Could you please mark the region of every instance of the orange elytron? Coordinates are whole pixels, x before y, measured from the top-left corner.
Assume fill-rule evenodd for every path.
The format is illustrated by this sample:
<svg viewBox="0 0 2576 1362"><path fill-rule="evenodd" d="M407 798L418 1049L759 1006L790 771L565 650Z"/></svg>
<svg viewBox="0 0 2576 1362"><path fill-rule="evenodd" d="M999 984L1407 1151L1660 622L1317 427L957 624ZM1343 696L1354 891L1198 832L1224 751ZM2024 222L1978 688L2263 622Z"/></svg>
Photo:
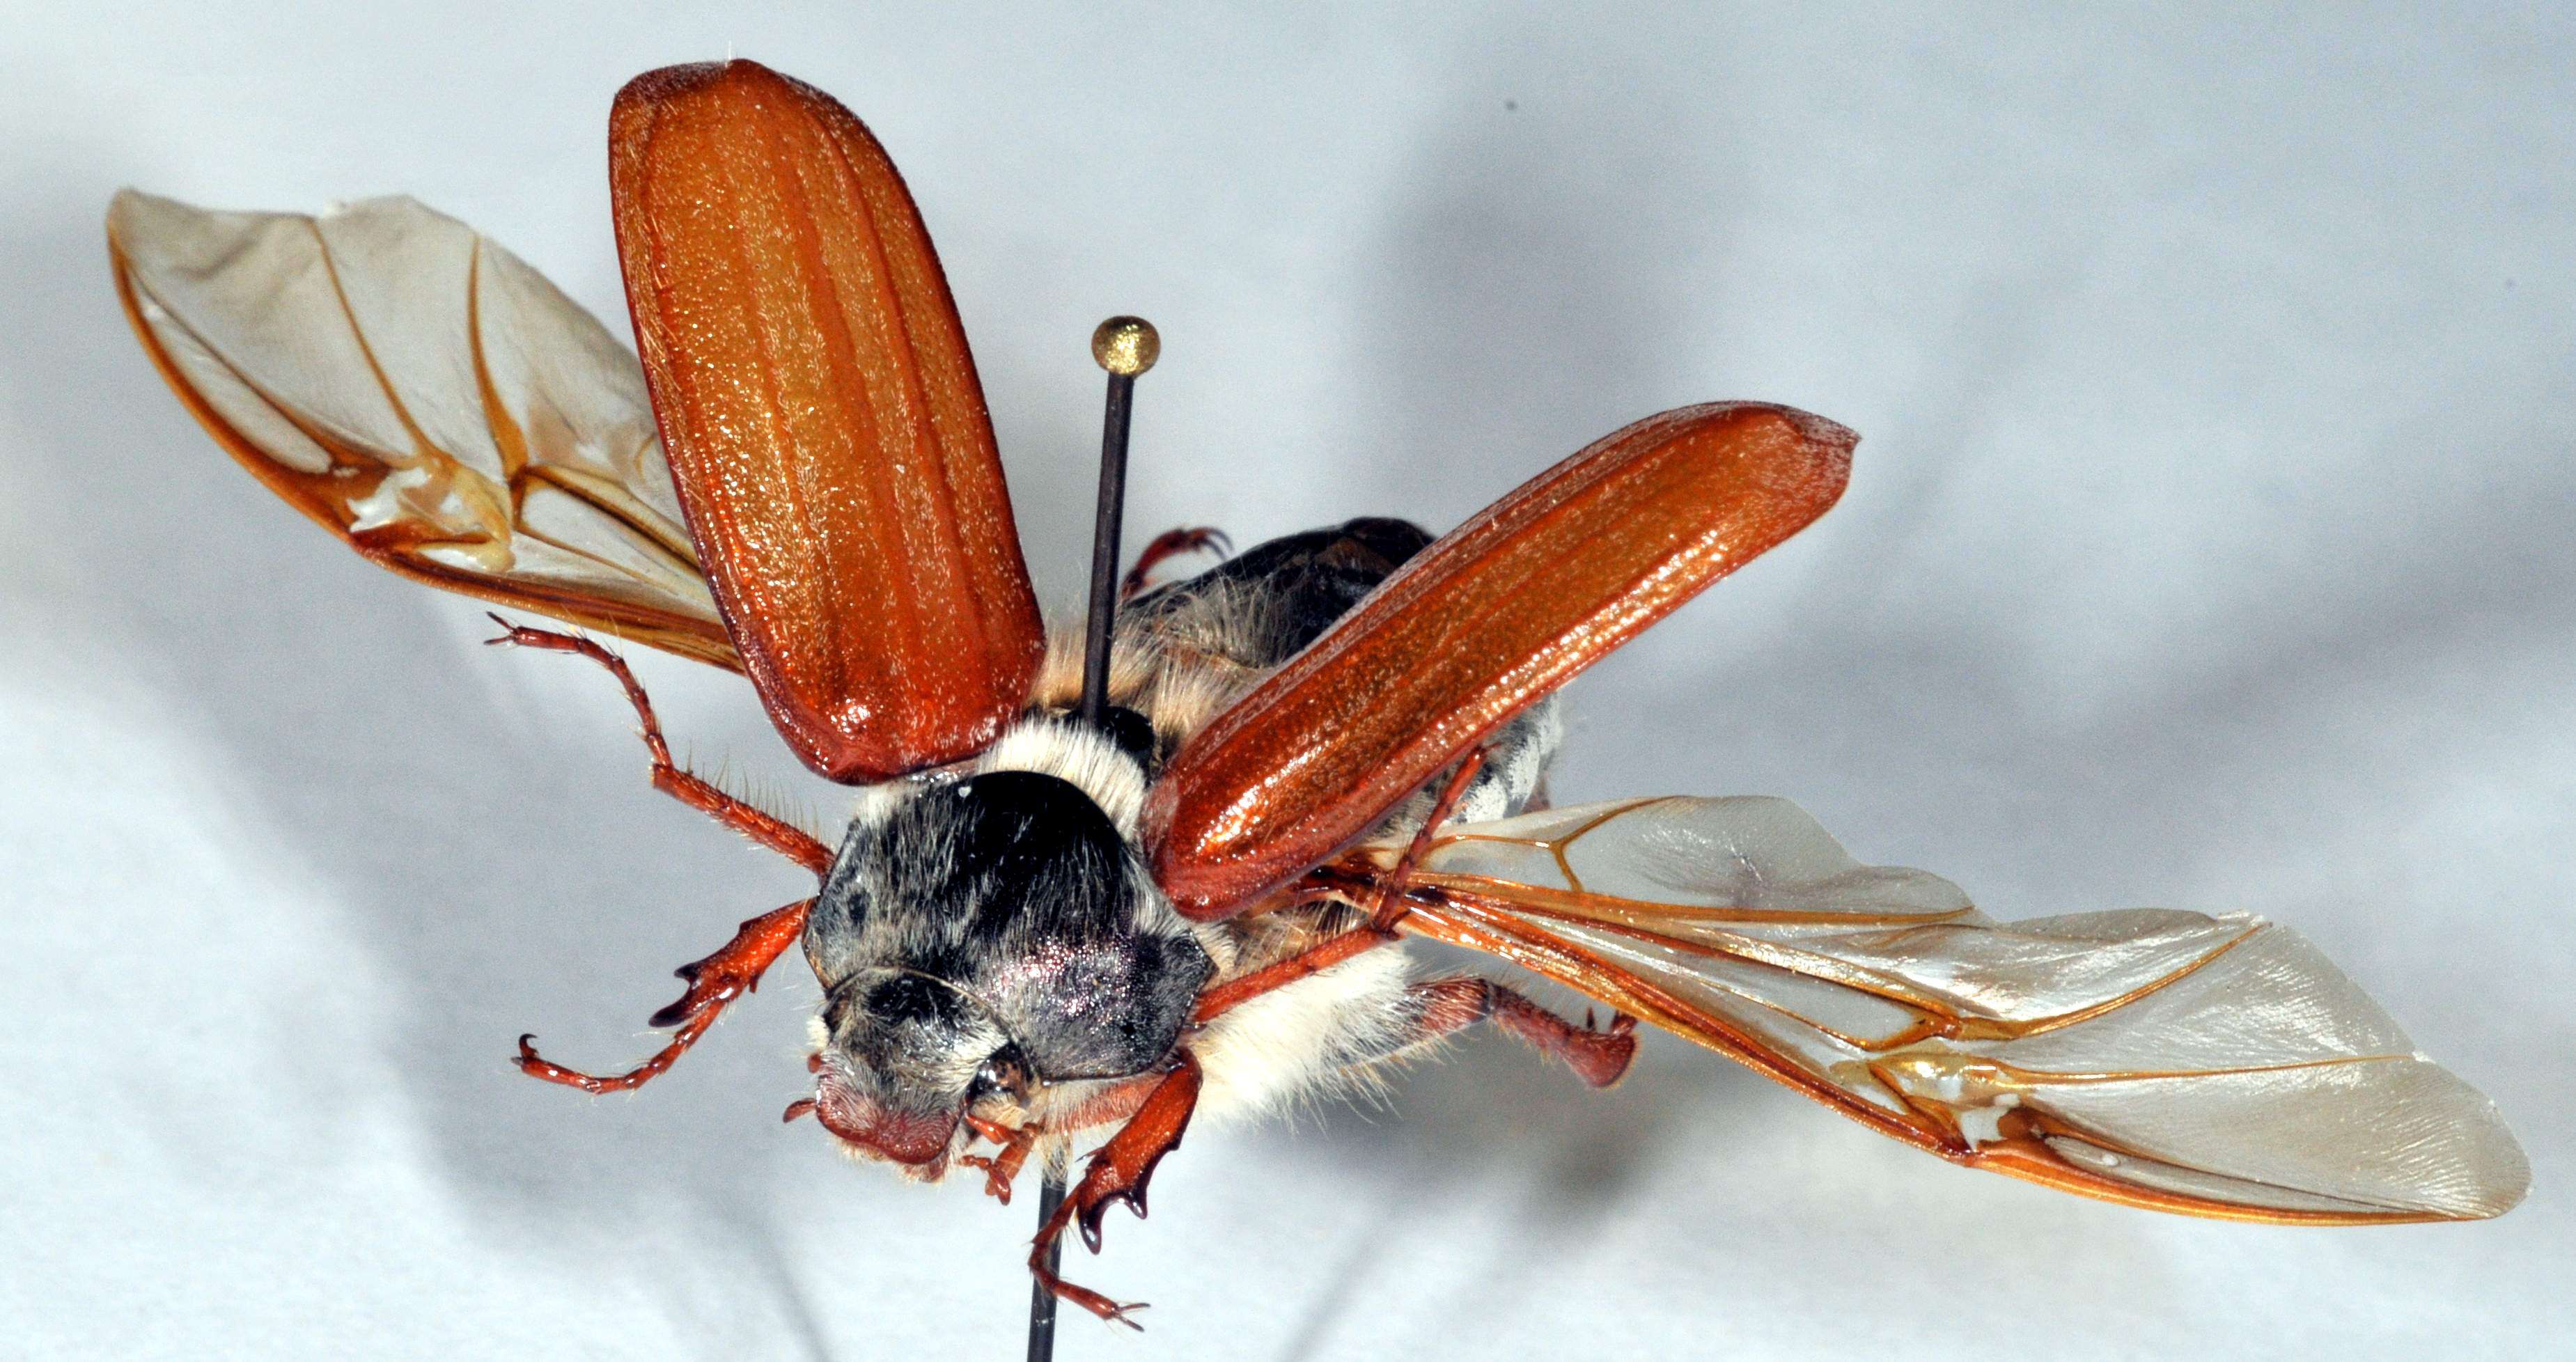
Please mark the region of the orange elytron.
<svg viewBox="0 0 2576 1362"><path fill-rule="evenodd" d="M1020 708L1044 647L1039 615L1024 566L981 387L937 258L899 175L864 126L831 98L750 62L657 71L628 85L611 111L610 174L618 240L640 353L690 532L730 632L777 727L808 765L833 780L881 780L981 751Z"/></svg>

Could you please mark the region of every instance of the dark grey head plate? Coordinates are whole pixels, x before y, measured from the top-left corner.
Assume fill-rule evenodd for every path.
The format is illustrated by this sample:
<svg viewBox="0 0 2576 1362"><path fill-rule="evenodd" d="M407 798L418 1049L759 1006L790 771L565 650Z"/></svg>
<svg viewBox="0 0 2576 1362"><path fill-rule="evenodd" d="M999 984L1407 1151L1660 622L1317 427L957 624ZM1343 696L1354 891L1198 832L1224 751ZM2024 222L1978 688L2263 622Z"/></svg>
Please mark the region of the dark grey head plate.
<svg viewBox="0 0 2576 1362"><path fill-rule="evenodd" d="M809 961L833 996L825 1016L837 1046L905 1089L972 1074L1000 1036L1033 1075L1052 1080L1125 1076L1143 1071L1167 1056L1213 966L1203 951L1160 903L1141 858L1096 803L1077 786L1051 775L1013 769L932 784L853 825L809 921L805 941ZM955 1055L924 1054L925 1041L953 1035ZM954 997L912 996L926 986Z"/></svg>

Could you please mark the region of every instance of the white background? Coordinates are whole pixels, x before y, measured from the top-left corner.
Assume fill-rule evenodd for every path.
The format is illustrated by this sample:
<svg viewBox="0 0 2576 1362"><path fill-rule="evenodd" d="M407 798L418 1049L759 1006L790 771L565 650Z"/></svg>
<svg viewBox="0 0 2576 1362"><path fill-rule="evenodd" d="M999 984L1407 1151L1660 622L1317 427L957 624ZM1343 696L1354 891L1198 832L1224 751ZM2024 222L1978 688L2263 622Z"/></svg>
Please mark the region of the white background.
<svg viewBox="0 0 2576 1362"><path fill-rule="evenodd" d="M843 1165L811 1126L783 1127L814 987L794 966L640 1097L596 1101L516 1077L503 1059L522 1028L569 1062L639 1057L672 967L798 891L799 877L648 790L627 713L601 676L568 660L486 651L478 609L367 568L231 467L160 387L116 313L99 220L120 183L220 206L294 208L401 189L489 230L622 330L602 170L608 100L638 70L738 51L833 90L873 125L910 177L974 337L1042 593L1070 602L1083 558L1100 382L1084 343L1100 315L1132 309L1161 323L1167 357L1142 387L1132 527L1215 522L1244 542L1366 512L1448 525L1587 440L1654 409L1753 396L1828 413L1866 436L1841 508L1581 681L1559 797L1764 791L1798 798L1865 858L1942 870L2003 918L2138 904L2260 909L2307 931L2509 1115L2537 1166L2531 1203L2496 1223L2337 1231L2235 1227L2132 1212L1944 1166L1670 1039L1603 1097L1490 1037L1400 1082L1392 1112L1196 1134L1080 1278L1155 1305L1141 1338L1067 1318L1064 1357L2537 1357L2570 1337L2576 751L2575 47L2566 20L2403 5L2306 24L2173 3L1973 19L1520 9L1249 19L1121 7L1118 18L867 13L860 6L136 4L26 11L0 26L0 914L9 1035L0 1048L0 1353L46 1357L1016 1357L1029 1212ZM829 811L732 677L638 659L682 742Z"/></svg>

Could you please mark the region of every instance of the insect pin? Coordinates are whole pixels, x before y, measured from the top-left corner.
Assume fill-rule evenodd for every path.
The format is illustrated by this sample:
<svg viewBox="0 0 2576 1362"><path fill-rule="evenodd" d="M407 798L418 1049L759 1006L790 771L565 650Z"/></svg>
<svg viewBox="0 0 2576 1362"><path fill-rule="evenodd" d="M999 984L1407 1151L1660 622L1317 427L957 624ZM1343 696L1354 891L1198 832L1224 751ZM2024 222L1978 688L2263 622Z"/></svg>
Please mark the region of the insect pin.
<svg viewBox="0 0 2576 1362"><path fill-rule="evenodd" d="M676 765L642 689L617 655L586 636L507 623L498 642L583 655L612 672L641 720L654 784L814 873L814 894L746 921L658 1015L671 1043L630 1073L591 1077L520 1047L526 1073L599 1093L649 1082L792 947L822 983L809 1094L792 1106L855 1155L931 1182L965 1169L992 1194L1096 1141L1031 1250L1040 1290L1117 1321L1135 1308L1058 1277L1050 1254L1068 1228L1096 1252L1111 1203L1145 1211L1151 1174L1194 1122L1349 1084L1479 1022L1495 1024L1594 1086L1623 1074L1643 1021L1733 1058L1880 1132L1956 1163L2140 1207L2241 1220L2340 1225L2495 1216L2521 1198L2528 1166L2490 1102L2418 1052L2394 1021L2298 935L2253 916L2136 909L1998 923L1936 875L1857 863L1806 814L1781 799L1666 797L1549 807L1543 778L1560 736L1557 690L1587 665L1827 511L1844 490L1856 436L1830 421L1776 404L1717 403L1654 414L1598 440L1438 538L1400 519L1364 519L1258 544L1189 579L1153 585L1156 564L1220 542L1195 530L1158 538L1112 602L1117 533L1104 533L1089 640L1041 624L973 361L929 237L883 148L830 96L746 60L648 72L612 108L609 181L636 356L507 250L409 199L373 199L322 217L205 211L127 190L107 222L117 288L149 356L214 439L279 495L380 565L417 580L742 673L799 759L858 791L838 842L827 845ZM1499 978L1416 975L1399 943L1412 935L1476 949L1610 1008L1603 1024L1559 1017ZM1152 331L1104 330L1114 430Z"/></svg>

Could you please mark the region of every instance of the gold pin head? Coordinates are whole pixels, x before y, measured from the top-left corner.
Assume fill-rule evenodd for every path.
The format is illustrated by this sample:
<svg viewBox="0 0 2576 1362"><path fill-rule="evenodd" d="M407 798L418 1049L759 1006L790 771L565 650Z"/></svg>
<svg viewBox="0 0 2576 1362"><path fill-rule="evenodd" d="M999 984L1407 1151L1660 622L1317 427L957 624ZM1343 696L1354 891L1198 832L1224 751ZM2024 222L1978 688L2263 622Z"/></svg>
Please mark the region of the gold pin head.
<svg viewBox="0 0 2576 1362"><path fill-rule="evenodd" d="M1159 356L1159 336L1153 325L1140 317L1120 315L1104 320L1095 330L1091 344L1092 353L1097 363L1110 374L1131 377L1139 375L1153 367Z"/></svg>

